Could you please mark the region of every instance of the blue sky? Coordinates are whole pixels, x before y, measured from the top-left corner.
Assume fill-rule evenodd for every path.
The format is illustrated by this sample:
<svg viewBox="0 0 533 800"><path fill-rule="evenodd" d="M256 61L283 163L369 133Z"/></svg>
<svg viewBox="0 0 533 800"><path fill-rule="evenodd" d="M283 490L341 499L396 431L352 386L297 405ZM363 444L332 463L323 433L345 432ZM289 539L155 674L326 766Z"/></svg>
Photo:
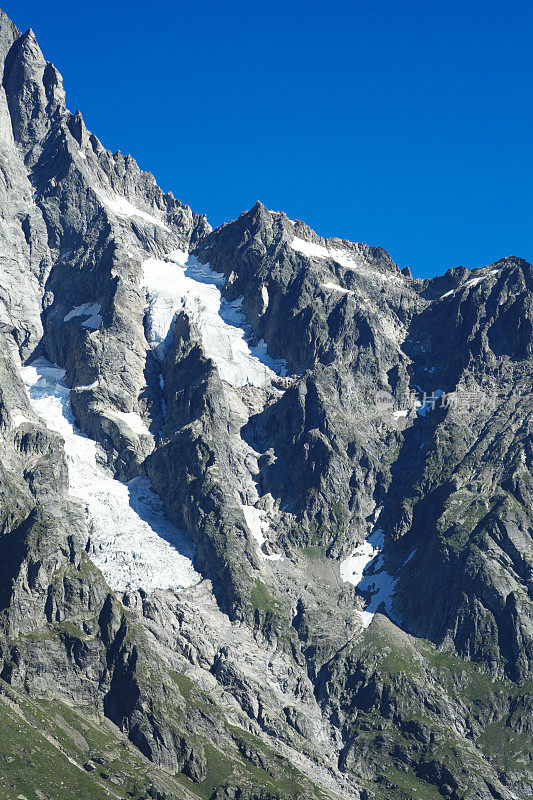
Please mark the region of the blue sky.
<svg viewBox="0 0 533 800"><path fill-rule="evenodd" d="M533 91L533 6L527 2L408 0L332 2L222 2L184 3L162 0L77 3L34 0L0 0L0 5L22 29L33 26L45 55L63 73L69 108L82 110L86 123L107 148L133 154L142 168L152 170L161 186L206 215L214 226L233 218L260 199L270 208L307 221L318 233L384 246L401 266L409 265L417 277L437 274L454 265L479 266L511 253L533 260Z"/></svg>

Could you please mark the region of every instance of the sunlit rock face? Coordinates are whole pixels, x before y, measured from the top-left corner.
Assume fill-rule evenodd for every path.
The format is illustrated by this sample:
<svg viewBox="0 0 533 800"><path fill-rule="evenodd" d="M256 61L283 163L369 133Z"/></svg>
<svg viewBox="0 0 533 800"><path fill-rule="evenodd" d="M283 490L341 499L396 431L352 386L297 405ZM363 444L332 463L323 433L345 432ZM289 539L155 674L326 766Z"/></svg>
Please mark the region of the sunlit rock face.
<svg viewBox="0 0 533 800"><path fill-rule="evenodd" d="M531 619L533 267L512 257L473 271L458 267L433 280L414 280L381 248L320 236L304 224L260 204L213 231L205 218L160 188L128 155L111 154L66 106L61 76L43 55L32 31L23 34L0 12L0 553L0 727L10 739L10 761L0 762L1 797L55 797L61 786L80 799L110 796L268 800L463 798L516 800L530 795L532 625Z"/></svg>

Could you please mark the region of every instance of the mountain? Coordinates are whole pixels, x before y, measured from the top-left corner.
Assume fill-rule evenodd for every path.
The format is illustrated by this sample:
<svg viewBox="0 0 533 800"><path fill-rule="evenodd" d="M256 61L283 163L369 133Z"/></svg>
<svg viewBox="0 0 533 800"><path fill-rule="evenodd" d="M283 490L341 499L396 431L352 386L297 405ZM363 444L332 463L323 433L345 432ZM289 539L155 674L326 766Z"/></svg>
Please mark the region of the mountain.
<svg viewBox="0 0 533 800"><path fill-rule="evenodd" d="M533 359L533 266L513 256L479 269L456 268L429 280L415 280L381 248L319 236L305 224L259 204L216 230L120 152L111 154L66 106L61 75L45 59L31 30L23 33L1 12L0 23L0 753L0 795L7 800L146 798L222 800L438 800L522 800L532 794Z"/></svg>

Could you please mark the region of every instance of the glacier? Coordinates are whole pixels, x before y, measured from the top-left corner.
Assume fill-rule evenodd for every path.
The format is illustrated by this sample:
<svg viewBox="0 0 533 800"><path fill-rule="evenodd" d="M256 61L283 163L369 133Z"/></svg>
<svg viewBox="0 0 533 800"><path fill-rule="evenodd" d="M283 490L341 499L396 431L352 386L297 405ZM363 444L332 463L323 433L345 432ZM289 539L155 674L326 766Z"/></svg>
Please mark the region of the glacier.
<svg viewBox="0 0 533 800"><path fill-rule="evenodd" d="M148 592L157 589L184 589L202 580L193 567L194 548L187 534L177 528L165 517L161 500L153 490L147 478L138 477L125 484L115 479L98 464L96 443L78 430L70 402L70 391L65 382L65 371L42 357L22 369L21 373L34 412L43 419L48 428L63 436L68 467L70 493L83 503L89 534L88 552L92 561L102 572L111 589L121 591L142 589Z"/></svg>
<svg viewBox="0 0 533 800"><path fill-rule="evenodd" d="M208 264L202 264L194 257L183 251L177 250L169 254L167 260L149 258L144 261L142 282L147 298L147 337L157 358L162 359L169 345L172 334L173 322L177 313L184 311L199 330L205 354L215 363L223 380L235 388L251 385L264 388L279 376L286 374L286 361L271 358L266 351L266 345L262 340L255 346L250 346L247 340L249 326L241 308L243 298L230 302L223 297L221 291L225 280L224 275L213 271Z"/></svg>

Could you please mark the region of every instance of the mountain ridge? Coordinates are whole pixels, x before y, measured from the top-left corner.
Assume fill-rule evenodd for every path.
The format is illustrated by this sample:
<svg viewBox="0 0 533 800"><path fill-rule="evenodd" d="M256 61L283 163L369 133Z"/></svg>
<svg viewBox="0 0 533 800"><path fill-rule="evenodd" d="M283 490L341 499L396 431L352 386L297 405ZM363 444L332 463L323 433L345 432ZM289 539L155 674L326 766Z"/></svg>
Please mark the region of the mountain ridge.
<svg viewBox="0 0 533 800"><path fill-rule="evenodd" d="M531 615L533 266L511 256L479 269L456 268L424 281L406 276L382 248L322 236L261 203L212 231L206 219L161 189L130 157L108 152L65 105L62 78L43 56L32 32L21 34L2 12L0 26L3 88L0 100L0 245L0 699L6 723L40 724L47 735L32 745L41 753L51 744L62 757L55 792L73 761L88 779L71 791L80 798L113 796L261 800L460 798L515 800L532 789L529 761L533 627ZM4 797L54 797L49 778L34 769L29 780L0 745ZM172 568L149 542L169 530L180 532L173 545L194 571L188 586L176 567L175 585L147 583ZM118 572L130 575L124 588L110 588ZM130 513L113 517L112 498Z"/></svg>

